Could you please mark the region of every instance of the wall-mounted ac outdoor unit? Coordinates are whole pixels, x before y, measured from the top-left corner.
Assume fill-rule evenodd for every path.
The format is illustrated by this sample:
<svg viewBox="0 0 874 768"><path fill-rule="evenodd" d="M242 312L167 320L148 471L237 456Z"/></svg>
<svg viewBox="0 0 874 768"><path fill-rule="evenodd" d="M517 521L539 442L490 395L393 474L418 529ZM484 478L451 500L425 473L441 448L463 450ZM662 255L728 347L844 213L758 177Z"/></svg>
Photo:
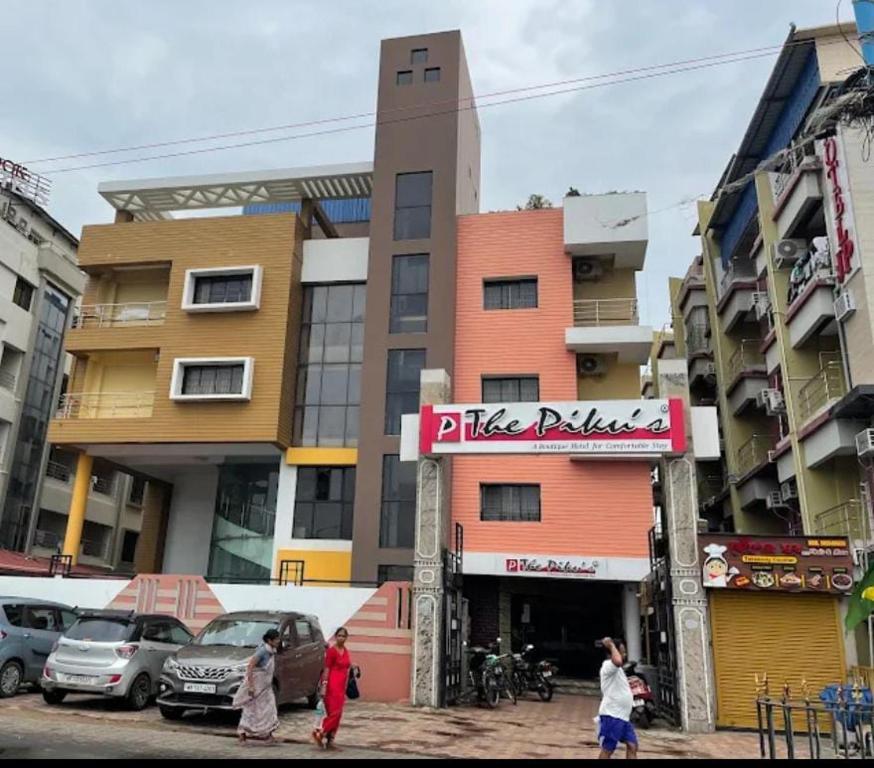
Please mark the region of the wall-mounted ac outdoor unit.
<svg viewBox="0 0 874 768"><path fill-rule="evenodd" d="M855 311L856 307L853 295L849 290L845 289L840 294L834 303L834 310L836 319L840 322L843 322L851 316Z"/></svg>
<svg viewBox="0 0 874 768"><path fill-rule="evenodd" d="M868 428L858 433L855 437L856 449L858 457L863 458L874 456L874 429Z"/></svg>
<svg viewBox="0 0 874 768"><path fill-rule="evenodd" d="M783 239L774 244L774 255L775 265L777 269L784 269L794 264L808 249L808 242L802 239Z"/></svg>
<svg viewBox="0 0 874 768"><path fill-rule="evenodd" d="M780 491L783 501L787 501L798 498L798 490L796 482L790 480L781 484Z"/></svg>
<svg viewBox="0 0 874 768"><path fill-rule="evenodd" d="M770 298L767 291L757 291L753 293L752 302L758 321L764 318L769 314L771 307Z"/></svg>
<svg viewBox="0 0 874 768"><path fill-rule="evenodd" d="M602 262L596 258L576 258L573 262L573 276L575 281L594 281L598 280L602 277L604 270Z"/></svg>
<svg viewBox="0 0 874 768"><path fill-rule="evenodd" d="M767 509L773 509L782 508L786 506L784 502L780 491L769 492L765 500Z"/></svg>
<svg viewBox="0 0 874 768"><path fill-rule="evenodd" d="M588 376L596 376L603 375L606 371L606 362L603 357L599 355L582 354L577 356L577 371L579 375Z"/></svg>

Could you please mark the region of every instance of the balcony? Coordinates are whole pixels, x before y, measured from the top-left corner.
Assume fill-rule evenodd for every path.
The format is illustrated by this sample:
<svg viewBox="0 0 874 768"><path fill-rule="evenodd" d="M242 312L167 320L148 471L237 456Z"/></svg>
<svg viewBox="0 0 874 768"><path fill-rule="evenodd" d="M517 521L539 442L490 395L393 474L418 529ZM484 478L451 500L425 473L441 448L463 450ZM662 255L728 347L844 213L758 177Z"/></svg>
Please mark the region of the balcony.
<svg viewBox="0 0 874 768"><path fill-rule="evenodd" d="M565 251L572 256L584 256L613 257L615 269L643 270L648 239L646 194L642 193L615 193L609 194L566 197L563 202L564 239Z"/></svg>
<svg viewBox="0 0 874 768"><path fill-rule="evenodd" d="M789 300L786 316L786 321L792 346L797 349L806 343L809 339L823 335L835 335L837 331L834 307L834 292L835 278L828 252L824 250L811 255L803 256L793 269L789 290Z"/></svg>
<svg viewBox="0 0 874 768"><path fill-rule="evenodd" d="M56 418L60 420L93 419L110 419L147 418L152 416L155 392L94 393L70 393L63 396Z"/></svg>
<svg viewBox="0 0 874 768"><path fill-rule="evenodd" d="M803 425L830 404L844 396L847 390L844 380L843 366L840 360L832 359L825 363L822 369L799 388L798 397L800 422Z"/></svg>
<svg viewBox="0 0 874 768"><path fill-rule="evenodd" d="M738 415L755 402L757 394L764 386L767 380L766 363L764 355L760 352L760 343L756 340L743 340L729 359L727 366L728 394L728 404L734 414Z"/></svg>
<svg viewBox="0 0 874 768"><path fill-rule="evenodd" d="M720 284L719 299L717 303L717 310L723 321L725 331L730 331L738 324L750 319L753 311L753 295L757 289L755 267L753 262L747 260L732 262L722 278Z"/></svg>
<svg viewBox="0 0 874 768"><path fill-rule="evenodd" d="M708 304L703 263L699 256L689 267L681 285L677 300L679 308L686 320L695 309L707 308Z"/></svg>
<svg viewBox="0 0 874 768"><path fill-rule="evenodd" d="M795 238L803 227L822 204L823 196L820 185L821 163L817 157L792 154L783 168L773 176L773 189L775 204L773 219L777 226L778 238Z"/></svg>
<svg viewBox="0 0 874 768"><path fill-rule="evenodd" d="M844 536L856 540L868 541L871 534L870 520L867 511L858 499L851 499L815 515L813 523L815 535L824 536Z"/></svg>
<svg viewBox="0 0 874 768"><path fill-rule="evenodd" d="M46 477L51 478L65 484L69 484L74 473L71 467L62 463L51 460L47 462L46 469Z"/></svg>
<svg viewBox="0 0 874 768"><path fill-rule="evenodd" d="M700 506L705 507L709 507L715 505L723 493L725 486L724 478L720 472L701 472L699 464L699 470L697 473L697 479L698 501Z"/></svg>
<svg viewBox="0 0 874 768"><path fill-rule="evenodd" d="M131 302L119 304L101 304L83 305L73 320L73 328L103 328L158 325L163 323L166 315L167 301L152 301L150 302Z"/></svg>
<svg viewBox="0 0 874 768"><path fill-rule="evenodd" d="M686 353L689 358L701 356L706 357L712 357L712 350L709 325L704 324L686 325Z"/></svg>
<svg viewBox="0 0 874 768"><path fill-rule="evenodd" d="M754 434L748 441L741 445L737 452L737 474L742 479L760 470L769 463L769 452L772 448L772 439L769 435L759 434Z"/></svg>
<svg viewBox="0 0 874 768"><path fill-rule="evenodd" d="M4 370L0 367L0 388L1 388L14 393L16 381L16 377L14 373L8 370Z"/></svg>
<svg viewBox="0 0 874 768"><path fill-rule="evenodd" d="M652 345L653 333L651 326L638 326L637 301L631 298L608 299L574 300L574 328L566 328L566 345L568 349L580 354L593 354L618 353L620 363L645 363L649 357Z"/></svg>

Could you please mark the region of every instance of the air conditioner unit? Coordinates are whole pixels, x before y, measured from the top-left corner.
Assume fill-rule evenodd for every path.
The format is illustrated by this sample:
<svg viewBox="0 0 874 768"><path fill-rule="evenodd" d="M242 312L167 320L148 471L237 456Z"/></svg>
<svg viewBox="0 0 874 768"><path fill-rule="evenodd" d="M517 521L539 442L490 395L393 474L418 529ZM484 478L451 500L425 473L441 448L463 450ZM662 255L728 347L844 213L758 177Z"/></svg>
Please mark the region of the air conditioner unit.
<svg viewBox="0 0 874 768"><path fill-rule="evenodd" d="M795 481L789 481L781 483L780 492L783 501L787 501L798 498L798 489Z"/></svg>
<svg viewBox="0 0 874 768"><path fill-rule="evenodd" d="M766 390L765 399L765 406L766 412L770 415L774 415L784 413L786 409L783 394L780 390L774 389Z"/></svg>
<svg viewBox="0 0 874 768"><path fill-rule="evenodd" d="M573 276L575 281L594 281L600 279L604 271L603 265L599 259L583 258L576 258L573 263Z"/></svg>
<svg viewBox="0 0 874 768"><path fill-rule="evenodd" d="M848 318L856 311L856 307L853 295L849 290L843 290L834 303L834 310L836 319L841 322L845 321Z"/></svg>
<svg viewBox="0 0 874 768"><path fill-rule="evenodd" d="M775 265L777 269L783 269L795 263L808 249L808 245L807 241L800 239L785 239L779 241L774 244L774 255Z"/></svg>
<svg viewBox="0 0 874 768"><path fill-rule="evenodd" d="M771 307L770 298L767 291L758 291L753 293L752 304L756 314L757 319L760 320L768 315Z"/></svg>
<svg viewBox="0 0 874 768"><path fill-rule="evenodd" d="M782 508L786 506L784 502L780 491L769 492L765 500L767 509Z"/></svg>
<svg viewBox="0 0 874 768"><path fill-rule="evenodd" d="M577 371L579 375L588 376L596 376L603 375L606 371L606 363L603 357L598 355L577 355Z"/></svg>
<svg viewBox="0 0 874 768"><path fill-rule="evenodd" d="M858 433L855 437L856 449L858 457L863 458L874 455L874 429L868 428Z"/></svg>

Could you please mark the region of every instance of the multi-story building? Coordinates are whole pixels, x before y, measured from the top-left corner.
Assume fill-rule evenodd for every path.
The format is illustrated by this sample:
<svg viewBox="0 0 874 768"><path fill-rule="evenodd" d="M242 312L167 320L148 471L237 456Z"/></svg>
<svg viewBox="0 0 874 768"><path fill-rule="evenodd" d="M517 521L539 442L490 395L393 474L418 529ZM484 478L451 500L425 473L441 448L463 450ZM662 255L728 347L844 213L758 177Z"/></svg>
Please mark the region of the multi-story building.
<svg viewBox="0 0 874 768"><path fill-rule="evenodd" d="M697 461L699 510L709 532L737 534L730 545L761 572L746 595L739 592L751 579L710 594L710 612L719 724L755 725L753 673L767 672L774 679L815 684L840 678L853 663L870 663L865 629L845 639L841 619L847 604L836 593L852 584L846 576L828 583L819 568L805 569L805 558L849 547L856 559L857 576L866 566L871 545L872 417L874 413L874 315L869 309L874 261L874 173L867 157L865 132L828 117L838 98L855 87L860 60L847 40L857 34L853 24L793 31L780 54L746 133L710 200L699 204L701 252L682 279L672 279L670 287L677 356L687 361L692 404L718 405L723 452L721 460ZM799 536L801 558L776 559L766 556L786 545L749 538ZM743 682L738 683L740 657L756 659L741 666ZM813 594L832 584L831 594Z"/></svg>
<svg viewBox="0 0 874 768"><path fill-rule="evenodd" d="M19 551L26 548L45 470L45 434L62 386L64 374L64 337L75 302L85 282L76 265L77 239L46 211L37 199L0 171L0 375L0 547Z"/></svg>

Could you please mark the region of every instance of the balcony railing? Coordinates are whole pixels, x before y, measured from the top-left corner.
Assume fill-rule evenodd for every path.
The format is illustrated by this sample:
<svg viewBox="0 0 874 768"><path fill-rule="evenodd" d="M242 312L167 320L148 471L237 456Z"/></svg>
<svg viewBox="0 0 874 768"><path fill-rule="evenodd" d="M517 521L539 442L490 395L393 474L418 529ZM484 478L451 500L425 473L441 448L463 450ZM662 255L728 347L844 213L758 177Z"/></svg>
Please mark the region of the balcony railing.
<svg viewBox="0 0 874 768"><path fill-rule="evenodd" d="M154 392L127 392L125 393L70 393L63 396L56 417L60 419L140 418L151 417L154 403Z"/></svg>
<svg viewBox="0 0 874 768"><path fill-rule="evenodd" d="M82 540L80 551L82 555L96 558L102 560L106 560L109 542L108 538L107 540Z"/></svg>
<svg viewBox="0 0 874 768"><path fill-rule="evenodd" d="M4 370L0 370L0 388L2 388L10 391L14 391L16 380L15 374L9 371Z"/></svg>
<svg viewBox="0 0 874 768"><path fill-rule="evenodd" d="M742 477L768 461L768 452L772 447L772 440L770 436L761 434L754 434L747 442L740 446L737 452L737 468L738 474Z"/></svg>
<svg viewBox="0 0 874 768"><path fill-rule="evenodd" d="M846 386L844 380L843 367L841 361L828 361L823 368L803 385L799 390L799 409L802 422L807 421L831 401L838 399L846 394Z"/></svg>
<svg viewBox="0 0 874 768"><path fill-rule="evenodd" d="M91 479L92 489L95 492L110 496L113 494L114 484L114 476L109 476L93 475Z"/></svg>
<svg viewBox="0 0 874 768"><path fill-rule="evenodd" d="M687 355L707 353L711 351L711 346L710 339L708 335L709 327L704 324L696 324L687 327L686 341Z"/></svg>
<svg viewBox="0 0 874 768"><path fill-rule="evenodd" d="M714 473L704 473L698 472L698 495L699 503L703 503L712 498L718 496L722 493L724 486L724 480L722 474L718 472Z"/></svg>
<svg viewBox="0 0 874 768"><path fill-rule="evenodd" d="M69 466L55 461L48 461L46 468L46 476L61 481L59 482L68 483L72 477L73 471Z"/></svg>
<svg viewBox="0 0 874 768"><path fill-rule="evenodd" d="M80 328L99 328L136 325L155 325L163 323L165 318L167 301L154 301L152 302L137 302L114 304L103 304L83 305L74 318L73 327Z"/></svg>
<svg viewBox="0 0 874 768"><path fill-rule="evenodd" d="M60 551L61 543L61 536L58 534L50 531L40 530L35 530L34 542L35 546L56 551Z"/></svg>
<svg viewBox="0 0 874 768"><path fill-rule="evenodd" d="M720 284L720 297L724 296L731 288L733 283L739 281L748 281L756 279L756 271L754 263L748 260L731 262L727 270L722 277Z"/></svg>
<svg viewBox="0 0 874 768"><path fill-rule="evenodd" d="M636 299L630 298L574 300L574 324L578 327L638 325L638 304Z"/></svg>
<svg viewBox="0 0 874 768"><path fill-rule="evenodd" d="M851 499L814 516L814 529L816 535L824 536L845 536L852 539L866 541L870 538L871 532L869 516L858 499Z"/></svg>
<svg viewBox="0 0 874 768"><path fill-rule="evenodd" d="M728 360L728 376L729 382L733 382L745 371L766 370L766 363L765 358L760 349L760 341L747 339L742 341L738 347Z"/></svg>

